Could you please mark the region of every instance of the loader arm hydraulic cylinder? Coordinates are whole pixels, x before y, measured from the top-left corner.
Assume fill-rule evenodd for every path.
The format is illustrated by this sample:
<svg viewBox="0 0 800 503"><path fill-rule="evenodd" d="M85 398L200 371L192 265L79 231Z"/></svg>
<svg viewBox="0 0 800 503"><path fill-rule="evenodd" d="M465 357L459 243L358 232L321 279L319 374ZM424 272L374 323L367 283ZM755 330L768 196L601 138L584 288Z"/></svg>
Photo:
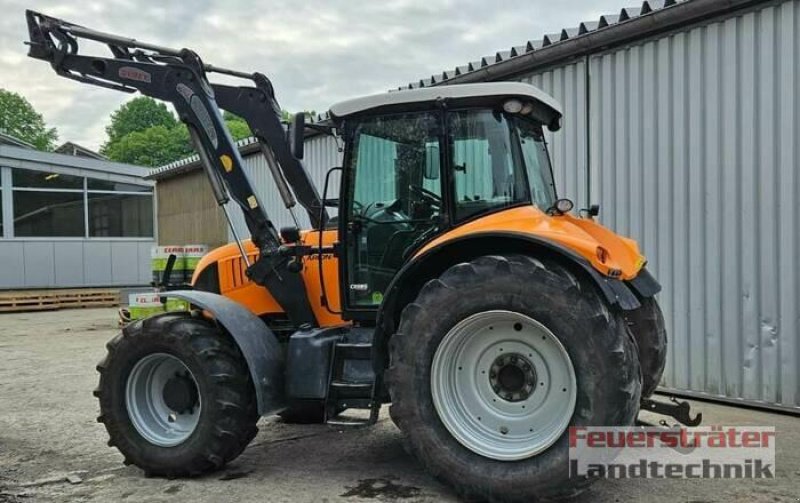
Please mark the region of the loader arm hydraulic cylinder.
<svg viewBox="0 0 800 503"><path fill-rule="evenodd" d="M275 98L273 88L267 77L258 72L247 76L255 82L256 87L238 87L216 84L212 86L219 107L244 119L259 142L275 181L288 208L294 203L290 193L284 194L286 181L290 185L294 195L306 211L313 228L318 229L324 227L328 217L319 194L301 161L292 154L281 120L281 110ZM212 67L214 71L240 77L240 72L232 72Z"/></svg>

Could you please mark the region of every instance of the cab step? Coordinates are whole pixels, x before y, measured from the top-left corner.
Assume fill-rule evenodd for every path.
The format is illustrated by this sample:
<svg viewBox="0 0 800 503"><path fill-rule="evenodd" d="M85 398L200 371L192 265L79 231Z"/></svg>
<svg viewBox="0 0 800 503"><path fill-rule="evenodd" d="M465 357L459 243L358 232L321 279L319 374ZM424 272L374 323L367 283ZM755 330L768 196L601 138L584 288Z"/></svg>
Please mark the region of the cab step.
<svg viewBox="0 0 800 503"><path fill-rule="evenodd" d="M375 423L372 419L375 414L371 413L369 419L356 418L342 416L341 413L349 409L373 410L374 373L372 369L371 357L372 345L368 342L351 342L346 340L335 343L333 347L330 381L326 404L326 423L336 426L363 426Z"/></svg>
<svg viewBox="0 0 800 503"><path fill-rule="evenodd" d="M371 356L372 344L368 343L355 343L344 342L335 344L335 356L343 360L371 360Z"/></svg>
<svg viewBox="0 0 800 503"><path fill-rule="evenodd" d="M357 397L371 396L373 386L373 382L358 382L336 381L331 381L331 389L335 389L339 394Z"/></svg>

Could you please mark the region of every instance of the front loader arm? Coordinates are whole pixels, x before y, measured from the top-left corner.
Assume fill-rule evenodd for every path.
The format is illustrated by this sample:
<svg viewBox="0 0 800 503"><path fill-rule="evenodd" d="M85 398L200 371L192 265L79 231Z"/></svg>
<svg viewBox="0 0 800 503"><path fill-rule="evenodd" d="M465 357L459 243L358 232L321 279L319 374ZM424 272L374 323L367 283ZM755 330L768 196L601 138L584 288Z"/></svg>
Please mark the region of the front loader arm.
<svg viewBox="0 0 800 503"><path fill-rule="evenodd" d="M281 110L275 97L271 83L265 75L259 73L247 74L212 67L212 71L253 80L257 87L239 87L217 84L211 84L219 107L244 119L257 139L271 171L274 180L289 210L294 204L293 196L286 188L285 181L291 186L294 195L306 211L313 228L319 229L324 227L328 217L319 194L301 161L295 157L291 151L281 120Z"/></svg>
<svg viewBox="0 0 800 503"><path fill-rule="evenodd" d="M207 174L217 201L224 208L230 197L241 209L253 242L260 251L259 257L247 270L248 276L257 283L266 287L296 325L316 324L301 276L285 268L291 257L282 244L277 231L264 209L243 167L241 155L222 118L211 85L206 78L206 67L196 53L187 49L175 50L96 31L32 11L26 11L30 40L29 56L49 62L58 75L81 82L130 93L139 92L152 98L172 103L177 112L179 119L186 124ZM79 54L79 42L82 38L106 44L114 57L100 57ZM249 264L248 258L241 247L244 261Z"/></svg>
<svg viewBox="0 0 800 503"><path fill-rule="evenodd" d="M50 62L59 75L82 82L131 93L137 91L152 98L172 103L181 121L187 125L198 150L213 170L209 175L225 182L228 196L241 207L254 243L263 251L275 251L280 245L278 234L265 212L243 168L243 160L220 115L213 92L205 77L203 64L198 56L190 50L173 50L98 32L28 10L27 17L31 41L29 56ZM83 38L106 43L115 57L111 58L82 55L78 54L78 41Z"/></svg>

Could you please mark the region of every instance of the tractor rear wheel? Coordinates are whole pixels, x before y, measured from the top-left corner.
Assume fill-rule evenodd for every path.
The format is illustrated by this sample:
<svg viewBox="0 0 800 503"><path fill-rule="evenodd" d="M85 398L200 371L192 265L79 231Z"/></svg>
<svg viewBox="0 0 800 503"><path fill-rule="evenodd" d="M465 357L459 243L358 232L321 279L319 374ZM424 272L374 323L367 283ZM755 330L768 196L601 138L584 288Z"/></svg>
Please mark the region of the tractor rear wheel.
<svg viewBox="0 0 800 503"><path fill-rule="evenodd" d="M557 262L518 255L480 257L468 263L457 264L424 286L415 300L403 310L398 332L391 338L388 382L392 399L391 417L404 434L409 450L435 475L454 487L464 498L497 501L525 501L574 495L590 482L586 478L568 476L569 426L632 426L639 409L641 379L636 347L621 316L609 310L593 286L581 282Z"/></svg>
<svg viewBox="0 0 800 503"><path fill-rule="evenodd" d="M101 380L95 394L99 399L101 413L97 420L104 424L110 437L108 444L117 448L125 458L125 463L138 466L148 475L172 477L197 475L218 469L241 453L256 434L258 417L254 389L244 358L230 337L207 320L189 313L167 313L132 323L107 344L108 355L97 365Z"/></svg>
<svg viewBox="0 0 800 503"><path fill-rule="evenodd" d="M642 397L649 397L656 389L664 372L667 352L667 336L663 314L655 298L640 298L641 307L635 310L624 312L625 319L637 345L642 375Z"/></svg>

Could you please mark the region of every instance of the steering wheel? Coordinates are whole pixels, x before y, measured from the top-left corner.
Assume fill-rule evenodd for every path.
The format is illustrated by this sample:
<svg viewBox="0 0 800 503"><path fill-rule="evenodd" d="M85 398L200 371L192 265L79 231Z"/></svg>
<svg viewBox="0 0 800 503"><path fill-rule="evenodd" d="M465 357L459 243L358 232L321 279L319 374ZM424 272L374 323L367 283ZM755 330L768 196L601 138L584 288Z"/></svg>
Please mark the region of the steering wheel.
<svg viewBox="0 0 800 503"><path fill-rule="evenodd" d="M435 208L441 208L442 200L441 196L431 191L420 186L414 185L409 185L410 191L418 195L421 199L425 201Z"/></svg>

